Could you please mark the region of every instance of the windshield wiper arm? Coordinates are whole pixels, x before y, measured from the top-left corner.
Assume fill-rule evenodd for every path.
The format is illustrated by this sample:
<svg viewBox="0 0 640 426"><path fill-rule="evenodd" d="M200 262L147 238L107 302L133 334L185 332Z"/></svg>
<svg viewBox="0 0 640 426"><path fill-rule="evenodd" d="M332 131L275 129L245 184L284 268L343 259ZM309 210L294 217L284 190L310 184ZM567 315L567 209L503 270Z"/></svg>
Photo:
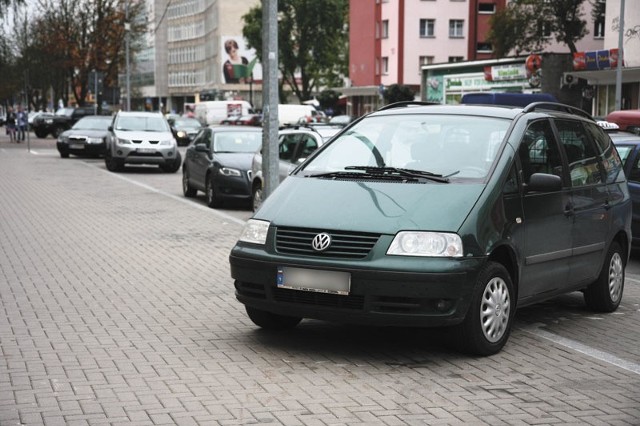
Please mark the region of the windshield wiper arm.
<svg viewBox="0 0 640 426"><path fill-rule="evenodd" d="M426 171L410 169L390 167L360 166L347 166L344 170L361 170L372 175L386 175L407 177L414 178L423 178L443 183L448 183L449 181L448 177L452 175L445 176Z"/></svg>

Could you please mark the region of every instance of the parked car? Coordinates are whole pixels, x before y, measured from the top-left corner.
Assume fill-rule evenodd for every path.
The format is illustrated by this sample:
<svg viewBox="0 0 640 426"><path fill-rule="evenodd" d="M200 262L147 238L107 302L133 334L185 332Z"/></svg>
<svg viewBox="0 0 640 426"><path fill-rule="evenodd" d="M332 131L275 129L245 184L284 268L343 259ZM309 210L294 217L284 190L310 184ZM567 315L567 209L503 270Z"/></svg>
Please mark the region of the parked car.
<svg viewBox="0 0 640 426"><path fill-rule="evenodd" d="M397 105L388 105L354 123L314 153L278 186L246 225L229 258L236 296L255 325L269 329L294 328L303 318L384 326L451 326L450 335L464 352L486 356L500 351L508 339L516 309L571 291L582 291L588 308L601 312L613 312L621 303L631 238L631 202L621 161L610 139L591 117L575 107L532 104L524 108L470 105Z"/></svg>
<svg viewBox="0 0 640 426"><path fill-rule="evenodd" d="M109 128L110 134L105 153L105 162L107 169L114 172L123 170L126 164L151 164L158 165L164 172L175 173L181 166L181 157L177 144L167 120L161 113L120 111L115 117L112 124Z"/></svg>
<svg viewBox="0 0 640 426"><path fill-rule="evenodd" d="M622 131L620 131L618 125L611 126L606 124L604 127L616 147L624 166L624 170L627 177L629 190L633 206L633 215L631 227L632 229L632 245L636 247L640 247L640 136L636 134Z"/></svg>
<svg viewBox="0 0 640 426"><path fill-rule="evenodd" d="M328 124L345 126L351 123L354 119L355 118L349 115L338 115L330 118L328 122Z"/></svg>
<svg viewBox="0 0 640 426"><path fill-rule="evenodd" d="M173 118L171 122L171 126L178 144L178 146L186 146L192 141L203 126L197 118L179 117L177 118Z"/></svg>
<svg viewBox="0 0 640 426"><path fill-rule="evenodd" d="M251 202L251 162L254 154L262 145L262 129L258 127L232 126L210 126L202 129L186 150L183 166L183 177L182 184L185 197L195 197L198 191L202 191L206 194L207 206L215 208L220 207L225 200L233 200L247 203Z"/></svg>
<svg viewBox="0 0 640 426"><path fill-rule="evenodd" d="M58 109L55 114L49 113L42 113L35 116L32 120L31 127L35 134L39 138L44 138L51 134L54 138L58 138L62 132L69 129L82 117L90 115L96 115L96 110L102 115L110 116L112 112L107 108L103 108L99 111L93 106L88 106L84 107L66 107Z"/></svg>
<svg viewBox="0 0 640 426"><path fill-rule="evenodd" d="M85 156L99 156L104 155L107 141L109 137L109 127L113 121L110 116L87 116L82 118L74 124L72 128L64 132L58 137L56 145L60 155L63 158L68 158L70 154Z"/></svg>
<svg viewBox="0 0 640 426"><path fill-rule="evenodd" d="M279 181L282 182L289 174L294 169L318 148L323 144L325 140L320 133L314 131L308 128L301 127L299 128L284 129L279 132L278 144L279 150ZM260 150L254 154L252 161L251 173L252 179L252 207L255 212L261 205L263 197L264 179L262 169L262 152Z"/></svg>

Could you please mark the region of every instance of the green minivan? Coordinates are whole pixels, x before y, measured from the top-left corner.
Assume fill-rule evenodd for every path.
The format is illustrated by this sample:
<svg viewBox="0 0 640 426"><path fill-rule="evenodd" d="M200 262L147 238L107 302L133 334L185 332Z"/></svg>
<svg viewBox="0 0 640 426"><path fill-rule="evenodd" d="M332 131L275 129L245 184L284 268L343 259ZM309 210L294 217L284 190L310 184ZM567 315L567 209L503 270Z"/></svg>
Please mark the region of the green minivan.
<svg viewBox="0 0 640 426"><path fill-rule="evenodd" d="M251 218L230 254L231 275L235 281L235 294L256 326L271 329L294 328L303 318L380 326L451 327L461 350L475 355L491 355L501 350L508 338L516 309L568 292L582 291L588 308L602 312L613 312L622 300L624 273L630 250L631 202L620 158L609 137L588 114L570 106L541 101L522 108L478 105L432 105L410 102L389 105L352 123L292 172Z"/></svg>

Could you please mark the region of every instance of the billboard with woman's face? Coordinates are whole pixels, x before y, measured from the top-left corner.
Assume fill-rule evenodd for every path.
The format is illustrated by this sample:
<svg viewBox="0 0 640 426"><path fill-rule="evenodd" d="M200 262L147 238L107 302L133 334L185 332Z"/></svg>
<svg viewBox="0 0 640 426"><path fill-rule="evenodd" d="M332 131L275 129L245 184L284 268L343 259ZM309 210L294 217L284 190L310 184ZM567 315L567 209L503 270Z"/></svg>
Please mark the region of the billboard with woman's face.
<svg viewBox="0 0 640 426"><path fill-rule="evenodd" d="M255 49L248 49L243 36L225 36L221 37L221 49L223 61L222 68L222 75L221 82L228 84L247 84L251 82L262 81L262 70L256 55Z"/></svg>

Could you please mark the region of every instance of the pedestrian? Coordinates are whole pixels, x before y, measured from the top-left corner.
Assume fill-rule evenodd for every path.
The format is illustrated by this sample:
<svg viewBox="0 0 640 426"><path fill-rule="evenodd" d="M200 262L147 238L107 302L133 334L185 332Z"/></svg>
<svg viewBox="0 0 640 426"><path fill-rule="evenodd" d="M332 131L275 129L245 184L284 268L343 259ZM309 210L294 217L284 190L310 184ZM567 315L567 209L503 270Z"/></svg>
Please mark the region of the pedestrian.
<svg viewBox="0 0 640 426"><path fill-rule="evenodd" d="M21 104L18 109L17 118L17 136L16 141L19 143L25 141L25 135L28 128L28 116Z"/></svg>
<svg viewBox="0 0 640 426"><path fill-rule="evenodd" d="M16 121L17 117L11 106L10 105L7 110L6 121L6 132L9 136L11 144L15 141L16 125Z"/></svg>

